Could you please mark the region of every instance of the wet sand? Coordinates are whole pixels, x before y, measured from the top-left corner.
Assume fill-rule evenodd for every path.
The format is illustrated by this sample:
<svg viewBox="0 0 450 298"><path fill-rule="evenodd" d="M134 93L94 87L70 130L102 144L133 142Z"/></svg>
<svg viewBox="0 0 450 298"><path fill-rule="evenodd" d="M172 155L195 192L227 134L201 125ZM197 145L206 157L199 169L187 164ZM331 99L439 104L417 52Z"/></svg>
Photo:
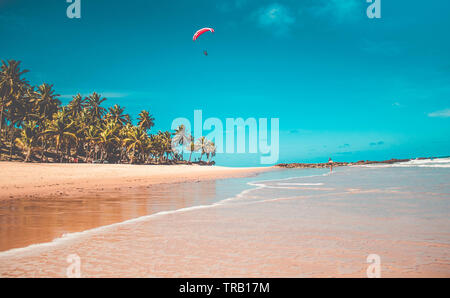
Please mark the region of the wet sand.
<svg viewBox="0 0 450 298"><path fill-rule="evenodd" d="M2 173L8 173L0 178L0 252L39 243L49 242L68 233L79 232L159 212L189 207L198 204L205 203L207 199L215 196L215 180L222 178L252 176L270 169L266 168L236 168L189 166L157 166L66 164L31 164L2 162L0 166ZM212 183L202 183L208 181Z"/></svg>
<svg viewBox="0 0 450 298"><path fill-rule="evenodd" d="M191 182L234 177L242 177L269 170L269 168L232 168L213 166L202 166L172 165L168 166L160 165L128 165L106 164L40 164L16 162L0 162L0 200L19 199L34 199L38 198L53 199L61 199L67 197L79 197L87 193L93 193L107 190L112 191L120 191L128 188L145 187L153 184L170 183Z"/></svg>
<svg viewBox="0 0 450 298"><path fill-rule="evenodd" d="M163 211L174 210L189 207L198 204L205 204L216 195L215 180L201 182L170 184L156 184L145 187L136 187L113 191L108 190L86 193L79 197L66 197L60 200L50 199L43 199L8 200L0 201L0 252L15 248L25 247L33 244L49 242L68 233L80 232L98 227L104 226Z"/></svg>

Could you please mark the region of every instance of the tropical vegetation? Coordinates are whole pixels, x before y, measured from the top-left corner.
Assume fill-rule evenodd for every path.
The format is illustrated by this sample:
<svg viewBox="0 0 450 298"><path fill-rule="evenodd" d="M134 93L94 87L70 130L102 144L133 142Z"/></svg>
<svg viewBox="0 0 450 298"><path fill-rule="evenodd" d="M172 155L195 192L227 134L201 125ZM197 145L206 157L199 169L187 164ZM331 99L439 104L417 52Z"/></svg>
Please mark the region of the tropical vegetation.
<svg viewBox="0 0 450 298"><path fill-rule="evenodd" d="M103 163L158 164L191 163L192 154L199 152L198 162L204 164L213 164L212 159L216 153L216 145L202 136L197 140L186 132L184 125L180 125L174 132L166 131L150 132L155 124L155 119L147 109L139 112L135 126L130 115L125 112L125 107L115 104L109 108L104 106L107 99L95 92L87 96L75 95L68 104L63 105L54 89L53 85L44 83L39 86L33 86L23 77L29 71L21 69L19 60L2 61L0 72L0 160L22 160L26 162L70 162ZM189 153L189 161L184 161L183 156L186 149ZM206 161L201 160L206 155Z"/></svg>

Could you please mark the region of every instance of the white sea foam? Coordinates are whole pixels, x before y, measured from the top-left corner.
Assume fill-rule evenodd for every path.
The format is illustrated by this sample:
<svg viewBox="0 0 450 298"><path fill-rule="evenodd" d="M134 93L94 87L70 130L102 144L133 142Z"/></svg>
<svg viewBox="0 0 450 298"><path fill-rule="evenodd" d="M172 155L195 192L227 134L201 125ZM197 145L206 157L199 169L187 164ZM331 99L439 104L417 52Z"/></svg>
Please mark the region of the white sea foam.
<svg viewBox="0 0 450 298"><path fill-rule="evenodd" d="M276 184L281 186L274 186L266 184L267 183L278 181L284 181L303 178L320 177L326 176L330 175L329 171L328 173L317 175L301 176L297 176L285 178L278 178L269 180L265 180L249 182L248 181L247 185L256 187L255 188L249 189L242 192L236 196L234 197L223 200L222 203L230 202L238 200L244 196L244 195L256 190L263 189L261 188L280 189L288 189L288 187L282 187L284 186L288 186L286 182L286 185L279 185L283 183L278 183Z"/></svg>
<svg viewBox="0 0 450 298"><path fill-rule="evenodd" d="M320 186L325 184L322 183L277 183L277 185L284 186Z"/></svg>
<svg viewBox="0 0 450 298"><path fill-rule="evenodd" d="M406 162L402 162L393 164L382 164L362 165L361 167L377 168L394 167L413 167L434 168L450 168L450 158L438 158L436 159L424 159L418 160L420 159L411 160Z"/></svg>

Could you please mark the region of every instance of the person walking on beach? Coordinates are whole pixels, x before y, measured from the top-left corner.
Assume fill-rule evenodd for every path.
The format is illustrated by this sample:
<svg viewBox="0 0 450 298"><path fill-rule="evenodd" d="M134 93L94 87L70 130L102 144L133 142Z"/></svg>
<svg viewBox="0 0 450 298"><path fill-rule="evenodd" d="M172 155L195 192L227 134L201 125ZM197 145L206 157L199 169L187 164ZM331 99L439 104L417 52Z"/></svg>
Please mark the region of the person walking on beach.
<svg viewBox="0 0 450 298"><path fill-rule="evenodd" d="M333 166L333 162L330 156L328 163L330 167L330 174L332 171Z"/></svg>

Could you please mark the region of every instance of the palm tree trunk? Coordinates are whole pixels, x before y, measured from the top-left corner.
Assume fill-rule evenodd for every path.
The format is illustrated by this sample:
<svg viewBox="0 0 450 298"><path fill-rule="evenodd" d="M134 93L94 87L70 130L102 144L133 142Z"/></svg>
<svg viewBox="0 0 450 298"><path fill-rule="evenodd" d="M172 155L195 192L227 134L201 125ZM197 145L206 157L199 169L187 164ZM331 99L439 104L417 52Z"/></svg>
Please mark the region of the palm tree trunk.
<svg viewBox="0 0 450 298"><path fill-rule="evenodd" d="M42 163L44 159L45 149L44 140L44 136L42 136L41 143L41 161Z"/></svg>
<svg viewBox="0 0 450 298"><path fill-rule="evenodd" d="M26 155L25 162L29 162L30 161L31 151L31 147L28 147Z"/></svg>
<svg viewBox="0 0 450 298"><path fill-rule="evenodd" d="M70 160L71 154L71 146L69 142L67 145L66 154Z"/></svg>
<svg viewBox="0 0 450 298"><path fill-rule="evenodd" d="M132 157L131 160L131 164L134 164L135 156L135 147L133 147Z"/></svg>
<svg viewBox="0 0 450 298"><path fill-rule="evenodd" d="M60 149L60 146L59 142L56 146L56 156L58 157ZM60 162L62 162L62 156L60 156Z"/></svg>
<svg viewBox="0 0 450 298"><path fill-rule="evenodd" d="M44 141L44 139L42 139L41 146L41 156L40 161L43 162L44 160L46 147Z"/></svg>
<svg viewBox="0 0 450 298"><path fill-rule="evenodd" d="M12 137L10 140L10 143L9 158L10 162L12 160L12 156L13 148L14 145L12 141Z"/></svg>
<svg viewBox="0 0 450 298"><path fill-rule="evenodd" d="M3 97L0 111L0 134L1 134L3 127L3 120L4 104L4 99Z"/></svg>
<svg viewBox="0 0 450 298"><path fill-rule="evenodd" d="M93 152L93 147L92 149L91 145L88 145L86 156L86 160L85 158L86 163L90 161L89 160L92 158Z"/></svg>
<svg viewBox="0 0 450 298"><path fill-rule="evenodd" d="M3 136L6 142L7 138L7 133L6 120L6 116L4 120L5 120L5 127L3 127L4 104L2 104L0 122L1 123L0 128L0 133L1 135L3 129Z"/></svg>
<svg viewBox="0 0 450 298"><path fill-rule="evenodd" d="M14 138L14 129L11 129L10 144L9 160L12 160L12 156L14 147L15 145L13 140Z"/></svg>

